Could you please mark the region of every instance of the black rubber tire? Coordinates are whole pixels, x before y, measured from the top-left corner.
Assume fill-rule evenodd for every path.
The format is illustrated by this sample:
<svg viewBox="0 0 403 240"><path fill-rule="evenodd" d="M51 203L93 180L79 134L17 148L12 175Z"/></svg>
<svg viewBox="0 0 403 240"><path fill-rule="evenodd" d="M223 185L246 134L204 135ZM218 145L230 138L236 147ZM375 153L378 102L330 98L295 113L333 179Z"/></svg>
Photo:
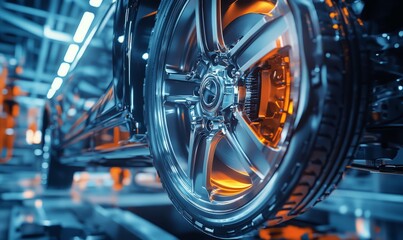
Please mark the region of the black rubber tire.
<svg viewBox="0 0 403 240"><path fill-rule="evenodd" d="M193 225L208 234L222 238L232 238L241 236L258 228L265 223L269 226L275 225L301 214L329 195L335 188L342 176L346 166L352 158L359 141L365 119L367 92L367 85L363 70L365 63L362 59L363 53L359 50L358 27L352 13L347 17L341 8L348 7L339 1L327 0L329 1L315 0L310 2L289 1L295 16L305 20L301 13L302 8L314 10L314 22L302 21L296 24L300 36L300 46L304 46L305 60L309 68L319 59L323 63L319 73L307 72L310 76L308 86L309 96L301 120L294 130L294 135L289 139L290 143L285 158L277 170L279 180L275 186L277 194L273 196L268 196L265 204L254 209L249 209L243 220L236 222L222 222L218 224L208 219L193 208L179 195L170 179L172 173L164 160L166 157L161 149L161 132L154 113L157 104L156 93L156 80L161 74L161 61L164 57L168 36L179 10L185 1L163 1L160 6L154 31L151 38L149 50L150 56L147 67L144 91L145 101L145 117L150 145L155 164L163 184L178 211ZM312 56L314 51L308 48L311 44L304 44L312 39L308 27L319 29L321 36L321 42L317 42L312 45L321 45L323 50L321 56Z"/></svg>

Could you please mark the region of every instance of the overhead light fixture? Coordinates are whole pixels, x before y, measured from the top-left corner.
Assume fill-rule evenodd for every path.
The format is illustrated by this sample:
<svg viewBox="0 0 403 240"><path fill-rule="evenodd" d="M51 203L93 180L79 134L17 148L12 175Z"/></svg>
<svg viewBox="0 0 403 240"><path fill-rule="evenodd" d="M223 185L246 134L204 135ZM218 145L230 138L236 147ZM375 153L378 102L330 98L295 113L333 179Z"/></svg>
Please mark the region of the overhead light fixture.
<svg viewBox="0 0 403 240"><path fill-rule="evenodd" d="M70 68L70 64L69 64L65 62L63 62L60 66L57 73L59 77L65 77L67 74Z"/></svg>
<svg viewBox="0 0 403 240"><path fill-rule="evenodd" d="M51 86L51 88L55 90L56 91L61 87L63 83L63 79L59 77L55 77L53 82Z"/></svg>
<svg viewBox="0 0 403 240"><path fill-rule="evenodd" d="M91 6L95 7L99 7L102 3L103 0L90 0L89 3Z"/></svg>
<svg viewBox="0 0 403 240"><path fill-rule="evenodd" d="M119 43L123 43L125 37L126 36L122 35L120 36L119 36L117 40Z"/></svg>
<svg viewBox="0 0 403 240"><path fill-rule="evenodd" d="M76 44L70 44L66 52L64 59L65 62L69 63L73 62L79 50L79 46Z"/></svg>
<svg viewBox="0 0 403 240"><path fill-rule="evenodd" d="M148 53L144 53L142 56L142 59L147 60L149 58L149 54Z"/></svg>
<svg viewBox="0 0 403 240"><path fill-rule="evenodd" d="M89 12L85 12L82 18L74 35L73 40L78 43L81 43L84 39L93 21L95 16L93 13Z"/></svg>
<svg viewBox="0 0 403 240"><path fill-rule="evenodd" d="M70 117L72 117L76 115L77 113L77 112L76 108L71 108L67 111L67 115Z"/></svg>
<svg viewBox="0 0 403 240"><path fill-rule="evenodd" d="M56 91L55 89L51 88L50 88L47 94L47 98L50 99L55 95Z"/></svg>
<svg viewBox="0 0 403 240"><path fill-rule="evenodd" d="M36 130L34 133L34 136L32 140L33 140L32 142L33 144L37 144L41 143L42 136L42 132L40 130Z"/></svg>

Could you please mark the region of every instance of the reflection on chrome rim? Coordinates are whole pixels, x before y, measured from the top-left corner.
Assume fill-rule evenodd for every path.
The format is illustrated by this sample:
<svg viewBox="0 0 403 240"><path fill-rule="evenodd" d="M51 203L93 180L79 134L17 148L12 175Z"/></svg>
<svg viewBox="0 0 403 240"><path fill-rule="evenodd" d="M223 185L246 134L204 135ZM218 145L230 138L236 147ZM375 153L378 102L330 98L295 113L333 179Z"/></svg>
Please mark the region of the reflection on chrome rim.
<svg viewBox="0 0 403 240"><path fill-rule="evenodd" d="M156 79L161 92L157 94L162 111L161 120L165 152L172 153L174 160L170 163L173 176L181 186L177 187L186 200L198 208L216 212L233 210L254 199L269 182L284 156L298 100L299 64L299 57L297 35L292 13L286 1L213 1L201 0L188 2L181 11L169 40L165 60L158 64L163 64L165 73L161 79Z"/></svg>

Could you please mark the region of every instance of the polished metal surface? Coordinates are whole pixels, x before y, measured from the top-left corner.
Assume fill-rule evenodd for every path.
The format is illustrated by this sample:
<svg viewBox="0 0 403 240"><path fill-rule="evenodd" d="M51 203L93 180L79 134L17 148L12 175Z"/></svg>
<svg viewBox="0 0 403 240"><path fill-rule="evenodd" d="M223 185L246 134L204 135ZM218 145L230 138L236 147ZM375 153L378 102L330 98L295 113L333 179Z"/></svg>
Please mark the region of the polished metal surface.
<svg viewBox="0 0 403 240"><path fill-rule="evenodd" d="M287 145L286 138L293 120L290 102L297 108L299 93L297 89L300 79L297 75L299 63L299 52L293 15L286 1L273 1L244 4L230 1L190 1L185 5L176 21L168 46L167 55L162 65L165 73L161 79L156 79L160 105L161 113L156 113L164 138L164 151L171 152L176 157L173 161L169 159L171 171L175 172L174 181L187 201L198 208L213 212L226 212L239 208L239 201L246 203L257 197L269 180L276 177L273 172L280 163ZM246 106L253 97L259 98L261 109L257 120L247 114ZM250 87L243 81L249 77L262 78L262 84ZM284 73L281 77L278 70L264 70L266 60L274 69L277 64ZM268 120L272 127L279 127L270 135L267 130L262 130ZM265 107L270 101L280 107L271 113ZM281 90L276 91L276 80L280 82ZM280 120L276 120L278 116L282 116ZM290 74L295 77L288 78Z"/></svg>

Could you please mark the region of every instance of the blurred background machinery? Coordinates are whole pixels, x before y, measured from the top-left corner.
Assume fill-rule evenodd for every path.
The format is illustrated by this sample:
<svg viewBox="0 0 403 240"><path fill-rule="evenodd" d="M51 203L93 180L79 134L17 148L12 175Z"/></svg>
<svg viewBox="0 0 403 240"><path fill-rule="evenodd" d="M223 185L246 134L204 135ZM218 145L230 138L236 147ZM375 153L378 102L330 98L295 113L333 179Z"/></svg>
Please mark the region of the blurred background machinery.
<svg viewBox="0 0 403 240"><path fill-rule="evenodd" d="M41 184L41 171L49 166L41 160L42 150L40 146L42 139L41 115L46 99L51 98L62 83L60 78L66 75L82 43L77 30L88 12L92 13L85 22L89 23L83 34L90 30L91 22L99 20L108 7L111 1L93 0L62 0L58 1L44 0L0 0L0 219L0 239L204 239L209 239L187 223L176 211L162 188L154 169L150 168L120 168L92 167L75 174L73 186L70 190L44 190ZM271 239L395 239L403 236L403 194L403 176L373 173L351 169L345 175L340 187L328 199L300 217L275 228L262 228L254 238ZM94 82L81 82L77 87L95 95L102 90ZM103 48L103 39L109 36L94 38L91 44L96 48ZM107 67L109 59L99 59L98 68ZM396 163L403 164L403 152L394 159ZM87 70L93 72L98 70L89 66Z"/></svg>

